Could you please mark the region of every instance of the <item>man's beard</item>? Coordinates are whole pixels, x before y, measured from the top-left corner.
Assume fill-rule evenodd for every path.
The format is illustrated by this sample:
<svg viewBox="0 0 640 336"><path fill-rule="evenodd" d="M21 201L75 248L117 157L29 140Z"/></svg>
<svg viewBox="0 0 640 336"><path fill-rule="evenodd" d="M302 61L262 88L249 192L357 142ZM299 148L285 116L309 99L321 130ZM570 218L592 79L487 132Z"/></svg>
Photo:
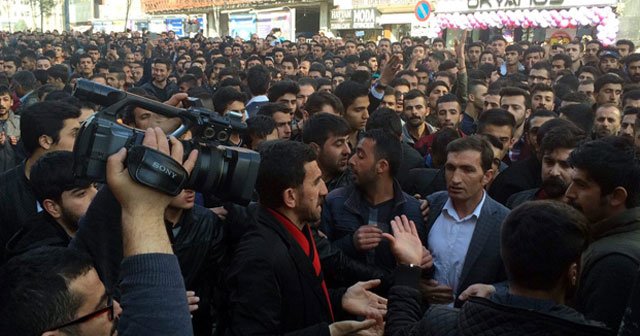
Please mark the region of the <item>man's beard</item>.
<svg viewBox="0 0 640 336"><path fill-rule="evenodd" d="M77 232L79 225L78 225L80 218L74 215L68 211L63 207L61 207L61 218L63 221L65 225L68 230L73 232Z"/></svg>
<svg viewBox="0 0 640 336"><path fill-rule="evenodd" d="M562 197L565 193L568 187L568 184L560 178L556 176L551 176L542 182L541 188L550 199L556 199Z"/></svg>
<svg viewBox="0 0 640 336"><path fill-rule="evenodd" d="M306 208L300 209L299 214L299 218L300 222L308 224L313 227L317 227L320 223L321 216L316 210L318 205L322 205L324 202L324 197L320 197L318 200L319 204L316 205L311 208Z"/></svg>

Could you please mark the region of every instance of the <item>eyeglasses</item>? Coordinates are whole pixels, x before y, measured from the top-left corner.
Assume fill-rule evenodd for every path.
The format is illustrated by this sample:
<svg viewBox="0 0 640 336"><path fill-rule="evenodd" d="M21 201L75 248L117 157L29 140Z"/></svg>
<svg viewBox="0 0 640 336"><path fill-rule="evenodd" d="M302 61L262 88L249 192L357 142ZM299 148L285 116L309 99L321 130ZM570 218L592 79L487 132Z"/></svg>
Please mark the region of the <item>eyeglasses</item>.
<svg viewBox="0 0 640 336"><path fill-rule="evenodd" d="M113 297L110 295L108 295L107 302L107 306L103 308L83 316L65 324L54 327L45 331L52 331L62 329L68 327L72 325L83 323L93 319L107 312L108 312L108 317L109 321L113 321L114 317L114 312Z"/></svg>

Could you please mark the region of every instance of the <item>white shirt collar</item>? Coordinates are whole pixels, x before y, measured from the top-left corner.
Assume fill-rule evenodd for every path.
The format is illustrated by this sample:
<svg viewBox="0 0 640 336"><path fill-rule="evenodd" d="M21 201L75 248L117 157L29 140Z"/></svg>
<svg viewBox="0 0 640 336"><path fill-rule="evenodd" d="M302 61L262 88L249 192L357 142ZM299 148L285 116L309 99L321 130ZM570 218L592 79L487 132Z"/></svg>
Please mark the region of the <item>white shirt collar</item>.
<svg viewBox="0 0 640 336"><path fill-rule="evenodd" d="M487 193L483 189L483 195L481 200L471 214L463 218L459 218L458 214L453 205L451 198L449 196L443 208L443 212L446 211L449 216L453 218L457 222L462 222L467 220L475 216L476 219L478 219L480 215L483 206L486 199Z"/></svg>
<svg viewBox="0 0 640 336"><path fill-rule="evenodd" d="M264 102L269 101L268 97L265 95L260 95L252 98L248 101L246 105L249 105L250 103L257 102Z"/></svg>

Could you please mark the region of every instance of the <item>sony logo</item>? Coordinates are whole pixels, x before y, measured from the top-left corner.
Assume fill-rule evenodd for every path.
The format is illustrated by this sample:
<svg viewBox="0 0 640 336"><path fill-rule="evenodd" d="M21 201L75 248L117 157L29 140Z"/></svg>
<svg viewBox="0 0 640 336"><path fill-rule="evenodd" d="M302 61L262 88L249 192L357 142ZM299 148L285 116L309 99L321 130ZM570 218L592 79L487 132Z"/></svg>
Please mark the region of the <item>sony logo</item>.
<svg viewBox="0 0 640 336"><path fill-rule="evenodd" d="M157 162L153 162L152 166L156 169L171 177L172 178L176 178L177 174L173 171L161 164Z"/></svg>

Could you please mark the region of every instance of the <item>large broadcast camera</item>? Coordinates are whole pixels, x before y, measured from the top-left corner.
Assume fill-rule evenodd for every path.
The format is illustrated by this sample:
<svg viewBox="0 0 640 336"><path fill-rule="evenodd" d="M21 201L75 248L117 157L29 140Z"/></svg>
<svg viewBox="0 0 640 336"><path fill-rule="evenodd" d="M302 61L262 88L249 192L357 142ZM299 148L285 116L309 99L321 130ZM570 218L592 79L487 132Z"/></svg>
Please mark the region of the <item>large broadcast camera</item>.
<svg viewBox="0 0 640 336"><path fill-rule="evenodd" d="M217 113L201 107L178 108L125 92L84 79L78 79L73 95L78 98L100 105L104 108L83 123L74 146L74 173L77 177L97 182L106 182L106 164L108 157L124 147L129 151L126 164L131 177L138 182L175 196L184 188L194 189L207 195L213 195L223 200L245 205L251 201L261 158L258 153L244 148L223 146L219 144L228 140L232 133L243 133L246 129L246 124L236 116L221 116ZM143 131L126 126L118 122L118 115L127 107L132 108L139 107L170 118L180 118L182 125L170 135L178 138L190 129L193 140L181 141L185 149L185 160L191 149L198 149L199 155L194 168L189 176L184 169L171 158L157 151L141 146L144 135Z"/></svg>

